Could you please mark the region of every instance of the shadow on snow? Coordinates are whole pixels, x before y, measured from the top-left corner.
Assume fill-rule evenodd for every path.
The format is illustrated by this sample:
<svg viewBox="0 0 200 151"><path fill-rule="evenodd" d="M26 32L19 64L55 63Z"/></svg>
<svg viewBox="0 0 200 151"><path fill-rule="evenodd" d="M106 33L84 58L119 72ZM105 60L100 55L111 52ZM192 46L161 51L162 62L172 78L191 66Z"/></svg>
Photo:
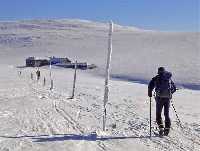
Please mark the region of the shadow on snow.
<svg viewBox="0 0 200 151"><path fill-rule="evenodd" d="M147 80L138 78L134 78L129 76L116 75L112 74L111 76L113 79L126 81L129 82L137 83L142 84L148 85L148 84L150 80L151 79ZM185 88L193 90L200 90L200 84L180 83L176 83L176 86L179 87L179 90L183 88Z"/></svg>
<svg viewBox="0 0 200 151"><path fill-rule="evenodd" d="M142 139L149 138L149 136L107 136L99 137L95 134L84 135L78 134L56 134L54 135L45 135L31 136L27 135L21 136L0 136L0 137L7 138L15 139L26 138L30 138L34 141L32 142L49 142L60 141L73 140L77 140L94 141L103 141L114 140L131 139ZM151 136L154 137L159 137L157 136Z"/></svg>

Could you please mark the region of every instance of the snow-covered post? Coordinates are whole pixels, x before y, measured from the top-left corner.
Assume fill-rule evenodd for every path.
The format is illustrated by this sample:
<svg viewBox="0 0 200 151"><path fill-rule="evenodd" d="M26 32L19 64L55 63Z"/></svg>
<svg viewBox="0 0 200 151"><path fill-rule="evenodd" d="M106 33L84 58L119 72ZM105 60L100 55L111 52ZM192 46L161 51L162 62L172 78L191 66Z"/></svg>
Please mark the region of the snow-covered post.
<svg viewBox="0 0 200 151"><path fill-rule="evenodd" d="M108 47L107 62L106 68L105 83L104 99L103 110L104 114L103 112L103 131L105 131L106 119L106 105L108 101L109 89L109 84L110 70L110 66L112 51L112 39L113 27L113 23L114 22L110 21L109 26L109 32Z"/></svg>
<svg viewBox="0 0 200 151"><path fill-rule="evenodd" d="M46 78L44 76L43 82L43 86L47 85L46 84Z"/></svg>
<svg viewBox="0 0 200 151"><path fill-rule="evenodd" d="M33 73L31 71L31 80L33 80Z"/></svg>
<svg viewBox="0 0 200 151"><path fill-rule="evenodd" d="M52 69L51 61L51 57L50 59L50 67L49 65L50 73L50 81L51 85L50 86L50 90L54 89L53 88L53 84L52 73L51 67Z"/></svg>
<svg viewBox="0 0 200 151"><path fill-rule="evenodd" d="M75 63L75 67L74 70L75 68L74 73L74 77L73 84L72 97L71 97L73 100L75 92L76 81L77 67L77 60Z"/></svg>

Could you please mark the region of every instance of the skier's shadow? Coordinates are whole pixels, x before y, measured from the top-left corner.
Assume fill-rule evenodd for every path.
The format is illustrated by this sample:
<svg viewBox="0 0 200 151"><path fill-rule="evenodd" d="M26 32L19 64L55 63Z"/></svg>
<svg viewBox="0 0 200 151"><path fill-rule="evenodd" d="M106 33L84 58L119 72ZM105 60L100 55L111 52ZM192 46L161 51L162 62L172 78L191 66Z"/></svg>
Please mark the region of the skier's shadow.
<svg viewBox="0 0 200 151"><path fill-rule="evenodd" d="M84 135L78 134L56 134L54 135L43 135L33 136L29 135L19 136L0 136L0 137L13 139L28 138L32 139L34 143L35 142L49 142L60 141L73 140L77 140L94 141L101 141L114 140L131 139L142 139L151 138L148 136L116 136L106 136L100 137L95 134ZM159 137L157 136L150 136L153 137Z"/></svg>
<svg viewBox="0 0 200 151"><path fill-rule="evenodd" d="M55 135L48 137L36 137L32 138L33 140L33 142L47 142L60 141L73 140L77 140L94 141L100 141L115 140L130 139L134 139L149 138L149 136L123 136L119 137L115 136L111 137L107 136L103 137L100 137L95 134L85 135L69 134L60 135L58 134L59 135ZM158 137L156 136L151 136L154 137Z"/></svg>

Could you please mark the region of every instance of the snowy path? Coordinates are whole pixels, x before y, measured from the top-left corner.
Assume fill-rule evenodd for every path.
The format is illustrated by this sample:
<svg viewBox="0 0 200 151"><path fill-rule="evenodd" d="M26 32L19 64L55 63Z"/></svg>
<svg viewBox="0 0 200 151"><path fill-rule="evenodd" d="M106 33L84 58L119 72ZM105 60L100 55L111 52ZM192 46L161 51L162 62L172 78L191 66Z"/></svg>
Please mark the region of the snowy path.
<svg viewBox="0 0 200 151"><path fill-rule="evenodd" d="M43 88L41 80L39 83L28 79L28 72L15 79L13 73L7 78L16 82L7 84L10 81L3 80L0 89L0 150L4 151L15 150L70 150L83 151L87 150L106 151L120 151L124 150L131 151L135 150L140 151L146 150L173 151L198 151L200 147L200 140L199 121L195 121L195 114L199 115L199 111L194 109L190 114L184 109L185 115L180 115L183 121L189 116L195 122L184 122L184 132L176 125L175 116L172 111L173 124L172 130L169 137L160 138L154 135L149 140L148 100L145 101L146 89L145 85L129 83L115 80L111 82L111 90L110 101L107 107L108 111L107 128L107 132L104 136L101 130L102 120L102 96L103 92L102 81L103 79L95 77L82 73L78 80L79 80L75 99L69 99L70 95L56 90L52 92L48 89L48 85ZM200 96L198 91L184 90L189 96L191 92L195 98ZM177 93L176 100L183 99ZM178 102L178 110L182 112L179 106L184 105ZM97 132L97 137L90 133L95 131ZM67 71L69 76L73 71ZM90 83L83 81L88 81L89 77Z"/></svg>

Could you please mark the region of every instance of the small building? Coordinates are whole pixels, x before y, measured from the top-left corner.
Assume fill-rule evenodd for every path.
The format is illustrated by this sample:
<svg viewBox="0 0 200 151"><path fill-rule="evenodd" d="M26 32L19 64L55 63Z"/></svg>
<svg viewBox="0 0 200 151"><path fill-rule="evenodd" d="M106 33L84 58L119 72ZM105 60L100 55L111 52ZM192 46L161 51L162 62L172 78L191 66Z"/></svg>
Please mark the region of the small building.
<svg viewBox="0 0 200 151"><path fill-rule="evenodd" d="M77 63L77 69L81 69L84 70L89 69L93 69L97 67L96 65L92 64L87 64L87 62L82 62L84 63ZM66 68L75 68L75 63L69 63L65 64L56 64L56 66Z"/></svg>
<svg viewBox="0 0 200 151"><path fill-rule="evenodd" d="M75 63L71 61L71 60L66 57L67 58L63 58L55 57L54 56L49 58L48 59L44 58L28 57L26 60L26 67L39 67L49 65L51 65L49 64L54 65L59 67L70 68L75 68ZM83 70L96 68L97 66L93 64L89 64L86 62L79 62L81 63L77 63L77 67L78 69L82 69Z"/></svg>
<svg viewBox="0 0 200 151"><path fill-rule="evenodd" d="M50 57L50 63L53 64L58 64L58 63L62 64L66 64L71 63L71 60L66 57L67 58L62 58L56 57L52 56L54 57Z"/></svg>
<svg viewBox="0 0 200 151"><path fill-rule="evenodd" d="M38 67L42 66L49 65L49 60L48 59L40 58L30 57L26 59L26 66L29 67Z"/></svg>

